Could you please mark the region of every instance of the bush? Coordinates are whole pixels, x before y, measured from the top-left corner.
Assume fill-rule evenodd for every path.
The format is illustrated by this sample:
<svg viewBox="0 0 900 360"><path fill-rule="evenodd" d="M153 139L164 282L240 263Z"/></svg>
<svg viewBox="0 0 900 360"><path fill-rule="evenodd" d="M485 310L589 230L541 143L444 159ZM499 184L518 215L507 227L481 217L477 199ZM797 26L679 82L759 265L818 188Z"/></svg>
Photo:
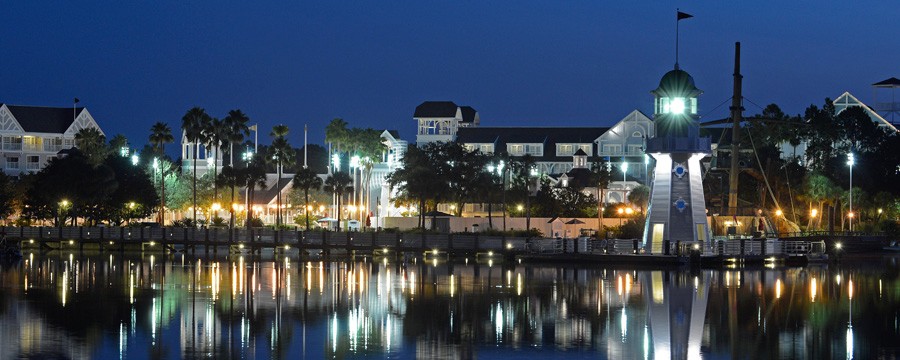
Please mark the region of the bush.
<svg viewBox="0 0 900 360"><path fill-rule="evenodd" d="M896 220L892 219L885 219L880 221L878 225L880 231L885 233L888 236L893 237L897 237L900 233L900 225Z"/></svg>
<svg viewBox="0 0 900 360"><path fill-rule="evenodd" d="M604 231L608 231L613 233L613 237L619 239L638 239L643 237L645 223L644 219L641 215L640 217L633 218L626 221L620 226L614 226L604 227Z"/></svg>
<svg viewBox="0 0 900 360"><path fill-rule="evenodd" d="M533 228L529 231L516 229L517 230L510 230L504 231L496 229L490 229L482 231L477 232L478 235L489 236L496 236L519 237L543 237L542 232L537 229ZM453 234L470 235L477 233L465 232L459 232Z"/></svg>
<svg viewBox="0 0 900 360"><path fill-rule="evenodd" d="M249 219L249 226L252 227L263 227L265 226L263 222L260 218L253 218Z"/></svg>
<svg viewBox="0 0 900 360"><path fill-rule="evenodd" d="M212 219L211 226L222 227L222 226L226 226L228 225L225 219L217 216Z"/></svg>
<svg viewBox="0 0 900 360"><path fill-rule="evenodd" d="M177 220L173 221L171 226L174 227L179 227L186 228L195 227L195 223L193 219L187 218L179 220Z"/></svg>

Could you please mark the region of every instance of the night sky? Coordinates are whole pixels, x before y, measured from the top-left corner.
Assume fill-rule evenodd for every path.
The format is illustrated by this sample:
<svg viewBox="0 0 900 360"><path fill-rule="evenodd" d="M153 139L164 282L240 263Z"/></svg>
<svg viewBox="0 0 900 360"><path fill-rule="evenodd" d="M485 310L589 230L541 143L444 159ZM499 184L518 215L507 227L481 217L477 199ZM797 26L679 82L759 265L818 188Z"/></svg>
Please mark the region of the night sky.
<svg viewBox="0 0 900 360"><path fill-rule="evenodd" d="M659 78L674 65L675 7L696 16L681 22L681 67L691 73L702 90L701 112L707 121L727 116L727 105L713 109L731 96L734 41L742 41L745 98L762 106L775 102L790 114L801 113L807 105L850 91L866 102L872 99L871 83L900 74L899 7L895 2L740 2L713 0L662 2L601 1L438 1L283 1L262 3L243 1L159 1L148 2L4 1L0 26L0 103L68 107L75 96L90 110L108 136L123 132L137 148L146 143L149 127L156 121L167 121L176 131L187 108L202 105L212 116L223 117L229 109L240 108L261 126L260 142L267 143L270 126L282 122L292 127L291 143L301 146L303 123L310 125L310 142L324 143L324 125L334 117L343 117L351 126L397 129L406 140L414 141L415 126L411 116L416 105L426 100L449 100L478 109L484 126L610 126L634 109L652 113L650 90L656 88ZM754 104L744 104L750 114L760 111Z"/></svg>

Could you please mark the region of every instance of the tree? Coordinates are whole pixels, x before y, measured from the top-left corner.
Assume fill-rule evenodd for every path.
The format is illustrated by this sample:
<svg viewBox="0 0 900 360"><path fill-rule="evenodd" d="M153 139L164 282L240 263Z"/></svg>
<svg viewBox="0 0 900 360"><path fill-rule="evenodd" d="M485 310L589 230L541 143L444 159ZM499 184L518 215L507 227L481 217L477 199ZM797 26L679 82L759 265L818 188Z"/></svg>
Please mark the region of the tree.
<svg viewBox="0 0 900 360"><path fill-rule="evenodd" d="M360 166L363 171L361 183L359 187L361 201L359 206L365 206L366 210L370 208L370 201L369 197L370 193L367 189L370 188L371 177L374 167L380 160L382 155L387 149L380 136L380 131L368 128L359 132L354 140L357 154L360 156Z"/></svg>
<svg viewBox="0 0 900 360"><path fill-rule="evenodd" d="M531 230L530 221L531 223L531 205L530 201L531 195L531 186L532 182L531 180L532 172L536 172L535 166L536 161L532 155L526 154L520 158L512 161L510 165L515 173L517 182L524 183L524 194L526 202L526 230Z"/></svg>
<svg viewBox="0 0 900 360"><path fill-rule="evenodd" d="M158 204L158 197L146 172L132 165L128 159L116 156L108 157L104 163L97 166L90 164L89 159L76 150L66 157L54 159L43 169L37 173L29 180L32 184L27 191L23 216L38 219L55 219L57 225L62 225L67 218L84 218L88 224L93 225L103 221L119 224L130 219L147 217Z"/></svg>
<svg viewBox="0 0 900 360"><path fill-rule="evenodd" d="M337 210L336 208L338 228L339 230L341 227L341 207L343 195L354 190L351 185L352 181L350 177L347 173L340 172L336 172L324 180L324 190L333 194L337 199Z"/></svg>
<svg viewBox="0 0 900 360"><path fill-rule="evenodd" d="M243 170L242 178L248 190L248 204L247 211L248 213L246 226L249 228L252 224L251 220L253 219L252 205L254 202L255 189L260 188L264 188L266 185L266 171L263 157L257 153Z"/></svg>
<svg viewBox="0 0 900 360"><path fill-rule="evenodd" d="M650 198L650 188L645 185L639 185L631 190L627 197L629 202L639 207L643 214L645 210Z"/></svg>
<svg viewBox="0 0 900 360"><path fill-rule="evenodd" d="M219 151L222 145L227 141L230 134L230 130L224 122L216 118L211 118L207 123L204 131L207 148L213 150L213 179L217 178L218 172L218 167ZM218 185L214 183L214 202L218 202Z"/></svg>
<svg viewBox="0 0 900 360"><path fill-rule="evenodd" d="M598 226L597 230L599 236L599 233L603 232L603 190L609 186L611 178L610 170L606 161L600 159L592 163L589 179L589 184L596 187L597 210ZM605 231L604 233L604 239L605 237Z"/></svg>
<svg viewBox="0 0 900 360"><path fill-rule="evenodd" d="M335 118L327 125L325 130L326 134L326 141L330 144L332 153L340 154L342 146L348 142L348 137L347 122L340 118ZM341 169L332 169L332 172L336 172ZM329 159L330 161L331 154L329 154Z"/></svg>
<svg viewBox="0 0 900 360"><path fill-rule="evenodd" d="M250 118L239 109L229 110L227 115L223 120L226 130L226 134L225 138L229 145L228 150L230 160L229 164L234 170L234 144L240 144L250 133L250 129L248 125ZM236 185L230 186L231 194L231 203L235 203L235 191ZM232 208L231 215L231 226L234 227L234 212Z"/></svg>
<svg viewBox="0 0 900 360"><path fill-rule="evenodd" d="M422 148L414 147L409 147L402 157L404 166L391 173L386 180L391 187L399 190L400 196L398 200L409 200L414 201L418 204L419 212L419 228L424 228L424 216L426 203L432 200L435 204L450 191L448 183L442 176L445 172L444 167L449 165L440 154L443 145L439 143L429 143Z"/></svg>
<svg viewBox="0 0 900 360"><path fill-rule="evenodd" d="M161 203L159 211L159 221L161 225L165 225L165 208L166 204L165 187L165 179L167 167L163 167L162 160L165 156L165 145L174 141L171 129L168 124L161 122L156 122L151 128L151 132L149 137L149 141L153 148L156 156L160 158L155 165L160 168L161 172L159 188Z"/></svg>
<svg viewBox="0 0 900 360"><path fill-rule="evenodd" d="M246 173L229 165L225 165L222 169L221 173L219 173L216 179L216 186L226 186L232 188L232 201L230 206L229 204L229 212L230 216L229 223L229 227L234 227L235 221L235 213L233 197L234 195L234 188L245 183L243 177Z"/></svg>
<svg viewBox="0 0 900 360"><path fill-rule="evenodd" d="M15 185L13 182L12 178L4 173L0 172L0 217L5 221L14 212L15 190Z"/></svg>
<svg viewBox="0 0 900 360"><path fill-rule="evenodd" d="M96 128L90 127L79 130L75 135L75 140L76 146L79 150L87 159L90 164L94 166L100 165L108 155L108 150L105 144L105 136Z"/></svg>
<svg viewBox="0 0 900 360"><path fill-rule="evenodd" d="M280 184L283 172L283 165L287 163L292 163L294 152L286 138L289 130L286 125L281 124L274 126L270 135L274 137L272 144L268 149L268 157L276 166L277 175L276 184L277 196L276 194L277 201L276 226L282 225L281 190Z"/></svg>
<svg viewBox="0 0 900 360"><path fill-rule="evenodd" d="M123 152L123 149L129 150L129 143L127 138L122 134L117 134L109 140L109 146L106 155L113 154L115 155L126 156L127 152Z"/></svg>
<svg viewBox="0 0 900 360"><path fill-rule="evenodd" d="M204 130L211 119L204 109L199 107L194 107L186 112L182 119L182 128L185 138L188 142L193 144L192 169L193 180L192 184L193 206L193 219L196 223L197 217L197 198L196 194L197 170L197 164L199 152L199 147L204 138Z"/></svg>
<svg viewBox="0 0 900 360"><path fill-rule="evenodd" d="M307 215L305 220L306 230L309 230L310 227L308 214L309 212L309 194L310 190L317 190L321 188L323 184L322 180L314 171L309 168L302 168L295 174L294 181L294 188L303 190L304 196L304 211Z"/></svg>
<svg viewBox="0 0 900 360"><path fill-rule="evenodd" d="M229 145L229 156L230 158L229 165L234 166L234 144L239 144L244 141L245 137L250 136L250 130L248 124L250 122L250 118L239 109L235 109L229 111L227 116L223 120L225 126L227 130L226 140Z"/></svg>

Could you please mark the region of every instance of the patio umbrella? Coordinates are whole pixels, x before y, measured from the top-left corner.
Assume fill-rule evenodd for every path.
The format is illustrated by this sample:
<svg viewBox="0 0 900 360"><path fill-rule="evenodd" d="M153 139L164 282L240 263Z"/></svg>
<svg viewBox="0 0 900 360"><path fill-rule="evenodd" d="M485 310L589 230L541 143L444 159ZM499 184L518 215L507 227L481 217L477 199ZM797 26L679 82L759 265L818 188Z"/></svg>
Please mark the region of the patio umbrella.
<svg viewBox="0 0 900 360"><path fill-rule="evenodd" d="M584 224L584 222L576 218L574 218L564 223L567 225L571 225ZM574 232L573 233L574 235Z"/></svg>

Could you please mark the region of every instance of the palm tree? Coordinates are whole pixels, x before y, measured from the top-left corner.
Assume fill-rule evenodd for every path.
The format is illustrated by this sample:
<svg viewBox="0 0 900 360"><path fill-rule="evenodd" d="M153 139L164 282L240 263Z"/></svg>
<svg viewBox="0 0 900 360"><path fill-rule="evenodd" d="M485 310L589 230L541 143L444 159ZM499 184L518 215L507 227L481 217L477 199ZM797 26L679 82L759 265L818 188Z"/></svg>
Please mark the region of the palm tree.
<svg viewBox="0 0 900 360"><path fill-rule="evenodd" d="M597 198L598 224L598 237L602 231L603 232L603 198L603 189L609 186L610 178L610 172L605 161L601 160L598 162L593 162L589 179L589 184L596 187Z"/></svg>
<svg viewBox="0 0 900 360"><path fill-rule="evenodd" d="M337 210L336 208L338 229L341 228L341 201L344 194L353 191L351 184L352 180L348 174L343 172L336 172L324 181L324 190L333 194L337 199Z"/></svg>
<svg viewBox="0 0 900 360"><path fill-rule="evenodd" d="M535 158L531 154L527 154L512 162L510 164L518 178L524 180L525 184L526 212L526 232L531 229L530 225L531 221L531 211L530 198L532 182L531 174L534 169L536 162Z"/></svg>
<svg viewBox="0 0 900 360"><path fill-rule="evenodd" d="M322 179L314 171L309 168L303 168L294 176L294 185L296 188L303 189L304 193L304 210L306 214L306 230L308 231L310 227L309 220L309 192L311 189L318 190L322 187L323 183Z"/></svg>
<svg viewBox="0 0 900 360"><path fill-rule="evenodd" d="M220 174L219 173L215 180L216 185L228 186L234 189L234 187L239 186L245 182L243 178L245 172L237 169L229 165L224 165ZM230 218L229 223L232 228L235 222L234 203L232 199L232 204L230 207Z"/></svg>
<svg viewBox="0 0 900 360"><path fill-rule="evenodd" d="M193 150L192 165L193 169L192 174L193 178L192 185L192 191L193 219L196 224L197 217L197 195L196 191L197 169L197 161L200 143L204 137L204 130L207 124L211 119L204 109L199 107L194 107L186 112L182 119L182 129L184 134L185 140L193 145Z"/></svg>
<svg viewBox="0 0 900 360"><path fill-rule="evenodd" d="M229 150L230 160L229 165L233 166L234 154L233 145L243 143L245 137L249 136L250 132L248 124L251 119L239 109L229 111L227 116L223 120L227 130L226 140L229 145Z"/></svg>
<svg viewBox="0 0 900 360"><path fill-rule="evenodd" d="M286 125L280 124L273 127L270 135L274 137L273 141L268 150L269 151L268 158L276 165L277 177L276 181L277 201L276 226L280 226L282 222L281 213L282 215L281 202L281 192L280 183L283 171L283 164L289 163L293 160L294 152L286 138L289 130Z"/></svg>
<svg viewBox="0 0 900 360"><path fill-rule="evenodd" d="M107 154L107 150L105 144L105 137L101 131L96 128L90 127L79 130L75 135L75 140L77 148L80 150L93 166L97 166L105 160Z"/></svg>
<svg viewBox="0 0 900 360"><path fill-rule="evenodd" d="M254 159L252 159L242 171L241 179L248 190L247 209L247 220L246 224L249 229L250 226L250 221L253 217L252 206L256 187L257 188L264 188L266 185L266 170L261 157L257 154Z"/></svg>
<svg viewBox="0 0 900 360"><path fill-rule="evenodd" d="M329 152L329 156L331 156L331 152L340 154L342 146L347 144L349 137L347 126L347 122L340 118L334 118L326 127L326 140L334 149ZM333 169L332 173L341 170L339 169ZM330 157L329 161L331 161Z"/></svg>
<svg viewBox="0 0 900 360"><path fill-rule="evenodd" d="M387 151L387 147L381 138L379 131L369 128L362 131L355 140L357 151L361 159L360 164L363 171L360 181L360 205L365 207L366 209L370 209L370 192L363 189L369 189L371 180L372 172L376 163L380 160L383 153ZM367 212L365 216L369 216Z"/></svg>
<svg viewBox="0 0 900 360"><path fill-rule="evenodd" d="M650 194L650 188L645 185L639 185L631 190L628 195L627 200L631 203L638 206L641 210L641 213L644 213L646 207L649 202Z"/></svg>
<svg viewBox="0 0 900 360"><path fill-rule="evenodd" d="M221 146L223 144L227 141L230 134L230 130L225 122L216 118L212 118L207 124L206 128L204 131L206 135L207 148L213 148L213 179L215 180L218 175L218 157ZM218 202L218 186L214 183L214 202Z"/></svg>
<svg viewBox="0 0 900 360"><path fill-rule="evenodd" d="M159 157L163 157L165 153L164 148L165 144L173 142L174 140L171 129L166 123L158 122L151 127L151 133L149 137L149 143L153 146L154 150ZM165 169L163 169L160 179L160 188L161 202L159 214L159 221L161 225L165 225L165 174Z"/></svg>
<svg viewBox="0 0 900 360"><path fill-rule="evenodd" d="M244 138L249 135L249 129L248 124L250 120L248 116L238 109L229 111L227 116L223 120L227 129L227 134L226 139L229 144L229 166L234 167L233 160L234 162L234 144L243 142ZM231 202L233 205L235 198L235 185L231 185ZM232 210L232 228L234 225L234 215Z"/></svg>

